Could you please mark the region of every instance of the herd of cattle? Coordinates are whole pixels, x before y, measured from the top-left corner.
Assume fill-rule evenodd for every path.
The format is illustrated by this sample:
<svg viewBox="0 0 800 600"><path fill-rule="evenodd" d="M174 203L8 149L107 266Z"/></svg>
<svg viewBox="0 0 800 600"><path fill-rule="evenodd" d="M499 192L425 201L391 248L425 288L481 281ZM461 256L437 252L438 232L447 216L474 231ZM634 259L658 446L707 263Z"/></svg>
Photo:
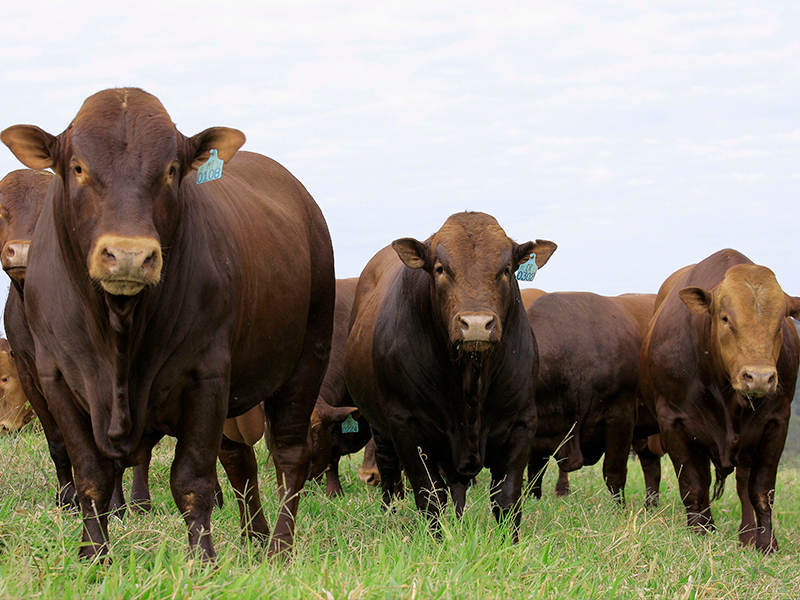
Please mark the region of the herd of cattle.
<svg viewBox="0 0 800 600"><path fill-rule="evenodd" d="M545 240L515 244L492 217L481 213L454 214L428 240L399 239L373 256L358 279L335 280L331 241L322 213L304 187L278 163L260 155L238 151L246 137L236 130L216 126L188 138L179 132L158 100L140 89L110 89L89 97L67 129L57 137L29 124L8 127L0 138L29 170L12 171L0 183L2 266L13 282L3 317L10 347L0 347L4 429L18 429L31 418L28 401L41 422L57 472L60 505L79 505L83 520L81 557L106 557L109 513L123 508L122 471L133 466L132 506L149 507L148 465L153 447L165 434L177 438L170 478L171 493L188 527L190 548L210 560L216 556L209 527L212 509L222 499L215 471L218 457L236 493L243 527L251 538L269 540L270 555L291 549L299 496L306 480L326 473L328 494L340 495L339 456L367 447L362 479L379 484L387 507L408 477L417 507L435 524L449 493L461 515L468 487L483 468L490 470L491 509L517 539L525 467L533 495L541 496L542 473L551 455L560 466L558 493L568 493L567 473L604 458L603 475L610 493L622 502L631 447L641 457L650 505L658 502L661 455L670 454L691 529L711 530L711 464L716 469L715 498L734 469L742 510L739 540L768 554L778 549L771 522L776 473L786 438L799 361L800 340L788 317L800 318L800 298L785 295L771 271L728 249L671 274L656 295L521 292L514 273L544 267L557 245ZM262 510L253 445L265 436L276 468L281 507L272 536ZM224 162L214 176L193 173L213 158Z"/></svg>

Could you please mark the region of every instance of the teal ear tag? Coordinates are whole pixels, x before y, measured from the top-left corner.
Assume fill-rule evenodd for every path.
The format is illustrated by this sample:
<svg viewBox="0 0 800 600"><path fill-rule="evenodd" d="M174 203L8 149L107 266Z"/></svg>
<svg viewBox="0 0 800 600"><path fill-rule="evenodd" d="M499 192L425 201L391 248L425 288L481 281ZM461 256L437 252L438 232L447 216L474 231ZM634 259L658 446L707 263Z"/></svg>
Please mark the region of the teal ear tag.
<svg viewBox="0 0 800 600"><path fill-rule="evenodd" d="M218 157L218 151L213 148L210 152L210 156L207 162L199 167L197 171L197 184L200 184L221 178L224 161Z"/></svg>
<svg viewBox="0 0 800 600"><path fill-rule="evenodd" d="M342 423L341 429L342 433L357 433L359 430L359 425L357 421L353 417L350 413Z"/></svg>
<svg viewBox="0 0 800 600"><path fill-rule="evenodd" d="M527 261L518 268L516 275L516 279L522 281L533 281L534 278L538 270L538 266L536 264L536 254L532 253Z"/></svg>

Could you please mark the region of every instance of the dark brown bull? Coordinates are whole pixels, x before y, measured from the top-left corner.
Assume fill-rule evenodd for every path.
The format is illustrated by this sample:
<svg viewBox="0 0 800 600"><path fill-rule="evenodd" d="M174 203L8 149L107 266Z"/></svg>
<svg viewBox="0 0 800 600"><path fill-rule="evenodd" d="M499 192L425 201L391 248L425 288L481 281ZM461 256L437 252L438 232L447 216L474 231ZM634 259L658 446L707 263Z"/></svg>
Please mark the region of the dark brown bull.
<svg viewBox="0 0 800 600"><path fill-rule="evenodd" d="M340 457L360 451L371 438L371 430L368 421L358 414L345 384L344 369L344 356L349 330L351 312L358 278L336 280L336 300L330 360L311 419L311 465L309 479L318 479L324 472L326 479L326 491L329 496L336 497L343 494L338 468ZM342 423L348 420L348 431L343 431ZM352 415L353 420L346 419Z"/></svg>
<svg viewBox="0 0 800 600"><path fill-rule="evenodd" d="M63 436L42 395L33 358L35 351L25 315L23 293L30 240L42 209L47 191L54 177L52 173L45 171L24 169L10 172L0 182L0 253L3 268L12 281L4 313L4 325L11 345L14 350L14 359L22 389L38 416L47 440L50 454L55 466L58 483L57 501L60 506L77 505L72 469Z"/></svg>
<svg viewBox="0 0 800 600"><path fill-rule="evenodd" d="M550 456L554 455L562 471L570 472L583 466L597 463L604 454L603 474L606 485L613 496L622 499L627 476L627 464L637 415L639 350L653 309L655 294L631 294L615 297L606 297L584 292L564 292L541 295L527 309L529 321L535 332L539 353L539 368L536 395L538 426L530 457L528 473L534 495L540 498L542 477ZM559 478L559 495L569 492L566 475Z"/></svg>
<svg viewBox="0 0 800 600"><path fill-rule="evenodd" d="M790 406L797 377L800 346L797 333L787 317L800 317L800 298L785 295L769 268L755 265L737 251L726 249L672 275L661 288L655 314L641 350L640 379L645 404L657 415L663 446L674 464L690 528L700 532L713 528L714 523L710 507L711 463L716 467L715 499L722 493L725 477L736 469L737 490L743 508L739 539L745 545L753 544L767 554L779 549L771 523L777 468L787 434Z"/></svg>
<svg viewBox="0 0 800 600"><path fill-rule="evenodd" d="M440 230L423 243L407 237L380 251L365 268L359 280L354 307L354 320L345 355L345 379L355 402L372 427L385 505L398 489L401 465L411 483L417 507L435 523L447 498L445 482L450 485L458 514L464 509L466 487L483 467L490 468L492 509L498 519L510 519L516 540L520 516L519 503L523 475L536 425L534 388L537 366L535 341L527 322L514 272L534 253L536 265L543 266L557 246L545 240L518 244L509 239L493 217L480 213L461 213L451 216Z"/></svg>
<svg viewBox="0 0 800 600"><path fill-rule="evenodd" d="M138 89L114 89L90 96L66 131L55 137L36 127L21 125L4 130L2 139L27 166L57 173L32 239L25 288L25 311L36 348L35 360L45 397L65 436L84 520L82 557L107 554L107 514L114 478L114 459L133 465L141 461L157 439L166 434L178 438L170 477L173 497L189 528L189 545L211 559L216 555L209 531L215 486L215 460L219 451L228 475L247 509L242 518L253 536L268 535L258 496L255 458L251 447L221 438L226 418L241 416L264 400L271 426L272 453L283 503L270 548L271 554L292 546L298 496L308 471L308 422L328 358L334 298L333 258L329 235L321 212L303 186L277 163L263 156L237 151L245 137L236 129L210 128L188 139L177 130L158 99ZM198 184L193 170L206 163L214 150L225 163L221 179Z"/></svg>

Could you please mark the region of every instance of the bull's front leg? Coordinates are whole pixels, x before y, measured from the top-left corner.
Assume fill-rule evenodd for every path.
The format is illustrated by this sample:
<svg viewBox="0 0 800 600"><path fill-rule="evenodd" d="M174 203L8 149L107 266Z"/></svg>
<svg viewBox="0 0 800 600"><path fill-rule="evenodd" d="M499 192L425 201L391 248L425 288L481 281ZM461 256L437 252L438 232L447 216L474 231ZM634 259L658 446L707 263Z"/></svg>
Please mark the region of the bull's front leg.
<svg viewBox="0 0 800 600"><path fill-rule="evenodd" d="M745 527L745 504L742 500L743 514L742 527L740 527L740 539L743 543L754 542L756 548L765 554L771 554L778 551L778 543L773 531L773 520L772 515L778 466L785 443L788 427L788 413L783 418L769 421L763 431L760 444L753 454L753 461L750 471L748 481L749 502L755 515L756 524L754 540L742 539L742 531ZM737 490L738 488L738 471L737 473Z"/></svg>
<svg viewBox="0 0 800 600"><path fill-rule="evenodd" d="M711 482L710 460L704 449L688 442L680 427L662 427L661 435L664 447L669 454L679 481L680 492L687 514L687 524L690 529L701 534L714 529L714 522L710 507L710 499L709 490Z"/></svg>
<svg viewBox="0 0 800 600"><path fill-rule="evenodd" d="M216 560L216 553L211 537L211 514L215 503L216 479L216 459L220 448L223 427L227 411L227 396L230 385L226 377L200 379L184 392L184 406L189 407L182 415L170 477L170 485L173 497L188 527L190 554L199 553L200 558L210 561Z"/></svg>
<svg viewBox="0 0 800 600"><path fill-rule="evenodd" d="M499 524L508 524L511 530L513 544L519 541L519 530L521 522L521 494L525 468L529 461L533 439L533 428L520 424L513 429L505 442L495 447L491 453L492 458L488 461L491 449L487 448L487 464L491 472L490 499L493 513Z"/></svg>
<svg viewBox="0 0 800 600"><path fill-rule="evenodd" d="M74 482L83 522L82 541L78 556L84 559L100 558L104 560L108 553L108 514L115 481L115 466L114 461L104 456L96 446L91 424L77 409L72 394L60 374L50 377L42 377L41 382L50 407L60 430L64 435L64 441L74 472Z"/></svg>

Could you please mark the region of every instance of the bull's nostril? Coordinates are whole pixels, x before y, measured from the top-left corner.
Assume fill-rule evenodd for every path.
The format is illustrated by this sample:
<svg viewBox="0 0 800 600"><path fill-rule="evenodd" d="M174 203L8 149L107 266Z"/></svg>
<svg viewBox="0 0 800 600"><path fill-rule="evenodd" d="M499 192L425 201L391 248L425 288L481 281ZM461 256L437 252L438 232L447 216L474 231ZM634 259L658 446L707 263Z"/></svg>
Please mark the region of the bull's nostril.
<svg viewBox="0 0 800 600"><path fill-rule="evenodd" d="M753 378L752 374L748 373L745 373L743 377L743 378L746 382L751 383L753 382Z"/></svg>
<svg viewBox="0 0 800 600"><path fill-rule="evenodd" d="M485 328L485 329L491 331L494 327L495 323L495 319L491 319L486 323Z"/></svg>

